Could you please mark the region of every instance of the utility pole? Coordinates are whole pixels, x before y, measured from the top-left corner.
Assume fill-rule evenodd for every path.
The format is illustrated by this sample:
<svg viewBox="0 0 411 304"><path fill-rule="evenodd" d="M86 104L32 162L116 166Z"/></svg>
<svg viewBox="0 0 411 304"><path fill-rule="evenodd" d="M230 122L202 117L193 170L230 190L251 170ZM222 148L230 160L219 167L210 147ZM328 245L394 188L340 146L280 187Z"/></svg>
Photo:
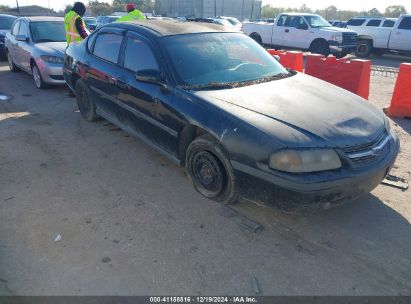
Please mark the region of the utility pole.
<svg viewBox="0 0 411 304"><path fill-rule="evenodd" d="M245 0L243 0L242 3L242 19L241 17L242 20L240 21L244 21L244 4Z"/></svg>
<svg viewBox="0 0 411 304"><path fill-rule="evenodd" d="M17 11L20 16L20 10L18 0L16 0L17 7Z"/></svg>
<svg viewBox="0 0 411 304"><path fill-rule="evenodd" d="M252 0L251 15L250 21L253 21L254 5L254 0Z"/></svg>
<svg viewBox="0 0 411 304"><path fill-rule="evenodd" d="M48 0L48 14L51 15L50 2L50 0Z"/></svg>
<svg viewBox="0 0 411 304"><path fill-rule="evenodd" d="M217 15L217 0L214 0L214 17L218 16Z"/></svg>

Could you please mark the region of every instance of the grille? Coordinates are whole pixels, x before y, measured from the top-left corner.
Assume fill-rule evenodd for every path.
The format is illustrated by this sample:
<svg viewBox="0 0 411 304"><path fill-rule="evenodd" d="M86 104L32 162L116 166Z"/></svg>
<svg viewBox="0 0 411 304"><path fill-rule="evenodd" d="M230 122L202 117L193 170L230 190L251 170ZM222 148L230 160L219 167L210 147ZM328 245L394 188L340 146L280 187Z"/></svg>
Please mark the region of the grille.
<svg viewBox="0 0 411 304"><path fill-rule="evenodd" d="M368 143L360 145L345 148L344 151L348 157L353 167L358 167L368 165L376 162L387 155L390 146L389 141L390 138L385 129L376 139Z"/></svg>
<svg viewBox="0 0 411 304"><path fill-rule="evenodd" d="M343 44L354 45L352 44L357 44L358 37L356 33L343 33Z"/></svg>
<svg viewBox="0 0 411 304"><path fill-rule="evenodd" d="M49 75L50 77L51 78L55 80L64 80L64 77L61 75Z"/></svg>

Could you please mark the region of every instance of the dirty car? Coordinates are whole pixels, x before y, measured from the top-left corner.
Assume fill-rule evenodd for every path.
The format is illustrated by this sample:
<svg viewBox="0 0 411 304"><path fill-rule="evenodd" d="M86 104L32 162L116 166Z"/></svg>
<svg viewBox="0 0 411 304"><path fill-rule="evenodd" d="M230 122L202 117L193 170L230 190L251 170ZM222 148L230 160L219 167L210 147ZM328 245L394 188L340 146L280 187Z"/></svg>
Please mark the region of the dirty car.
<svg viewBox="0 0 411 304"><path fill-rule="evenodd" d="M232 203L240 199L268 205L287 211L312 210L334 206L369 192L382 181L395 161L399 148L398 138L390 129L389 121L381 111L363 99L349 92L317 79L285 69L260 46L247 36L213 24L183 23L161 20L111 24L96 31L83 43L70 46L66 52L64 75L67 84L76 92L78 106L82 117L89 121L103 117L156 148L185 168L196 190L207 198L224 203Z"/></svg>

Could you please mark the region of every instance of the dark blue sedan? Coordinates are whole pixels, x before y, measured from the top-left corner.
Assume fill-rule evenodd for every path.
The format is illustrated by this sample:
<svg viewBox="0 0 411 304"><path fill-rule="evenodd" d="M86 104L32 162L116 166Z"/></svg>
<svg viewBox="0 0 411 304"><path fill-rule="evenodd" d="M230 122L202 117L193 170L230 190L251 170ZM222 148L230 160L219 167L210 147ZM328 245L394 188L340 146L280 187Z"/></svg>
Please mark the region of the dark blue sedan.
<svg viewBox="0 0 411 304"><path fill-rule="evenodd" d="M398 154L399 142L384 114L368 102L354 94L312 77L285 69L257 43L245 35L214 24L187 23L159 20L141 22L115 23L99 28L83 43L70 45L66 52L64 75L66 82L76 93L79 110L84 119L91 121L103 117L151 145L185 167L196 190L206 197L222 203L232 203L240 199L267 204L289 212L331 207L356 198L372 190L384 179Z"/></svg>
<svg viewBox="0 0 411 304"><path fill-rule="evenodd" d="M12 26L14 21L17 19L15 16L10 15L0 14L0 60L2 60L6 59L5 44L5 39L6 33L10 32Z"/></svg>

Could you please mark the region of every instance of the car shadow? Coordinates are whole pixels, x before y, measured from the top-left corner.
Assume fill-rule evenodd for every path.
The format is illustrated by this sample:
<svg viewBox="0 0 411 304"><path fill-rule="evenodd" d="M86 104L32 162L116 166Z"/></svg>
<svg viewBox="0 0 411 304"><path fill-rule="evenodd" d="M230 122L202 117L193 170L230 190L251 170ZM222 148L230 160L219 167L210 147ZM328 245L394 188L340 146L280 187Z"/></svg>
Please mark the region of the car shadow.
<svg viewBox="0 0 411 304"><path fill-rule="evenodd" d="M357 264L361 267L365 267L372 272L383 273L399 284L406 282L402 287L406 290L411 291L411 261L409 253L411 249L411 228L410 221L393 208L372 194L367 194L356 200L340 206L305 216L298 216L288 215L278 211L248 203L241 203L236 206L237 210L249 218L263 225L264 229L261 235L265 234L267 240L272 239L280 232L285 242L297 248L303 248L312 255L320 255L327 252L338 257L339 261L345 268L354 270Z"/></svg>
<svg viewBox="0 0 411 304"><path fill-rule="evenodd" d="M398 125L406 132L409 134L411 134L411 118L392 118L393 121Z"/></svg>

